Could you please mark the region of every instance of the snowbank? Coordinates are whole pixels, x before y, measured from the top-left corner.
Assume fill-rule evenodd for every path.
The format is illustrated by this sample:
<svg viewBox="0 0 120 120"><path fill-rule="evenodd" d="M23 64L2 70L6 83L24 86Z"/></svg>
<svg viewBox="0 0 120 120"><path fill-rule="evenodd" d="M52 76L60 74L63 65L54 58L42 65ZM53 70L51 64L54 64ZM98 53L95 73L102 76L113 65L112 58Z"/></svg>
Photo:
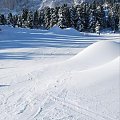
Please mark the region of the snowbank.
<svg viewBox="0 0 120 120"><path fill-rule="evenodd" d="M111 81L113 83L117 81L119 82L119 73L120 57L118 57L113 60L103 65L96 67L92 69L81 71L73 72L71 75L71 79L68 79L67 84L66 86L71 89L71 88L73 89L77 89L75 90L79 89L94 85L99 84L106 82L108 82L110 84Z"/></svg>
<svg viewBox="0 0 120 120"><path fill-rule="evenodd" d="M72 28L61 29L61 28L57 26L53 26L49 31L57 34L61 34L60 33L64 35L69 35L73 36L71 35L76 36L74 35L80 36L80 32L79 32L76 30Z"/></svg>
<svg viewBox="0 0 120 120"><path fill-rule="evenodd" d="M109 62L119 56L120 48L120 44L116 42L110 41L99 41L101 42L97 42L91 45L85 49L81 52L79 53L75 56L67 61L67 65L68 63L69 65L74 67L74 69L76 69L75 66L80 69L90 68L100 66L98 65L107 64L105 63Z"/></svg>

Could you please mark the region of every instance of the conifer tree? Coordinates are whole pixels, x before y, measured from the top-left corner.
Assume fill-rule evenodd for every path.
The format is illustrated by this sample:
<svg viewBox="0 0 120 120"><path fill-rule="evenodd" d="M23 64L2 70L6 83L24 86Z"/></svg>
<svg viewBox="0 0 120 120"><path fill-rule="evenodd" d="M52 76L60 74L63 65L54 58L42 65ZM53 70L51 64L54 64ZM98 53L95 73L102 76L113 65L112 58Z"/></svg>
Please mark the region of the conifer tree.
<svg viewBox="0 0 120 120"><path fill-rule="evenodd" d="M89 31L91 32L95 32L96 21L96 17L94 15L92 10L89 17Z"/></svg>
<svg viewBox="0 0 120 120"><path fill-rule="evenodd" d="M9 25L13 23L13 17L12 13L9 13L7 19L7 24Z"/></svg>
<svg viewBox="0 0 120 120"><path fill-rule="evenodd" d="M120 16L119 19L118 30L120 33Z"/></svg>
<svg viewBox="0 0 120 120"><path fill-rule="evenodd" d="M58 8L57 7L55 8L51 8L51 17L50 24L50 28L54 26L55 25L57 25L58 21Z"/></svg>
<svg viewBox="0 0 120 120"><path fill-rule="evenodd" d="M100 35L100 24L98 20L96 23L95 29L96 33Z"/></svg>
<svg viewBox="0 0 120 120"><path fill-rule="evenodd" d="M18 15L17 25L18 27L22 27L22 16L20 15Z"/></svg>
<svg viewBox="0 0 120 120"><path fill-rule="evenodd" d="M21 17L22 15L22 27L26 27L27 26L28 14L28 9L23 9L22 13Z"/></svg>
<svg viewBox="0 0 120 120"><path fill-rule="evenodd" d="M96 11L96 19L99 23L101 26L102 28L104 25L103 17L104 17L103 9L102 5L98 5L100 6L97 6Z"/></svg>
<svg viewBox="0 0 120 120"><path fill-rule="evenodd" d="M38 13L37 9L34 13L33 20L34 27L37 28L39 27L39 20Z"/></svg>
<svg viewBox="0 0 120 120"><path fill-rule="evenodd" d="M70 27L70 13L68 8L67 5L64 4L62 7L61 6L58 12L58 17L59 15L58 22L58 26L61 28L66 28Z"/></svg>
<svg viewBox="0 0 120 120"><path fill-rule="evenodd" d="M44 10L44 18L45 28L48 29L50 28L50 21L51 17L50 12L50 8L48 7L47 6Z"/></svg>
<svg viewBox="0 0 120 120"><path fill-rule="evenodd" d="M75 7L72 6L72 8L71 6L69 12L70 10L70 27L76 28L77 19L78 19L77 13Z"/></svg>
<svg viewBox="0 0 120 120"><path fill-rule="evenodd" d="M5 25L6 23L6 19L4 15L2 13L0 16L0 23L1 25Z"/></svg>
<svg viewBox="0 0 120 120"><path fill-rule="evenodd" d="M77 22L76 29L81 32L82 30L83 32L84 26L82 23L81 17L78 17Z"/></svg>
<svg viewBox="0 0 120 120"><path fill-rule="evenodd" d="M15 27L17 25L18 17L19 16L15 15L13 17L13 21L12 26Z"/></svg>
<svg viewBox="0 0 120 120"><path fill-rule="evenodd" d="M28 26L31 30L33 27L33 12L31 10L28 14L27 19L27 28Z"/></svg>
<svg viewBox="0 0 120 120"><path fill-rule="evenodd" d="M109 25L110 23L109 24L110 18L109 14L110 10L110 9L107 3L106 2L103 6L103 10L104 16L103 21L104 19L104 27L107 28L111 26Z"/></svg>
<svg viewBox="0 0 120 120"><path fill-rule="evenodd" d="M41 28L45 28L44 13L44 10L40 10L39 13L38 17L39 27Z"/></svg>

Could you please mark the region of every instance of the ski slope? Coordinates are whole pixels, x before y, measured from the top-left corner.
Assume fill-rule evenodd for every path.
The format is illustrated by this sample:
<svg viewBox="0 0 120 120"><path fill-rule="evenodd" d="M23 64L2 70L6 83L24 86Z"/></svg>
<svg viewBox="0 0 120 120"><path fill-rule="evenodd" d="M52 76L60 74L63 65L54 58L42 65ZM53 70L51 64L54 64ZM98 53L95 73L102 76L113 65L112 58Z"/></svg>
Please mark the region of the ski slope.
<svg viewBox="0 0 120 120"><path fill-rule="evenodd" d="M14 28L7 26L1 26L2 30L0 33L0 120L67 120L120 120L120 110L119 106L120 102L120 97L119 93L120 89L120 67L120 44L119 42L120 38L120 34L107 33L103 32L100 36L96 34L88 33L80 33L71 28L63 30L57 27L53 27L52 29L48 30L34 30L18 28Z"/></svg>

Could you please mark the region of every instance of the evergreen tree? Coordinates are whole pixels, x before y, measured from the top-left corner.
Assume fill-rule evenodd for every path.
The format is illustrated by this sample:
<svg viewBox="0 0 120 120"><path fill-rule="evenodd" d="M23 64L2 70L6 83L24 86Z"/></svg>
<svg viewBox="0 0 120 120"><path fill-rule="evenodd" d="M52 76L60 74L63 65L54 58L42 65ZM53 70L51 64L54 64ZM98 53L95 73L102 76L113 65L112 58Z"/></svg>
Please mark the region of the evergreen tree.
<svg viewBox="0 0 120 120"><path fill-rule="evenodd" d="M13 17L13 21L12 26L15 27L17 25L18 17L19 16L15 15Z"/></svg>
<svg viewBox="0 0 120 120"><path fill-rule="evenodd" d="M13 23L13 17L12 13L9 13L7 19L7 24L9 25Z"/></svg>
<svg viewBox="0 0 120 120"><path fill-rule="evenodd" d="M119 19L118 30L120 33L120 16Z"/></svg>
<svg viewBox="0 0 120 120"><path fill-rule="evenodd" d="M84 26L82 23L81 17L78 17L77 22L76 29L81 32L82 30L83 32Z"/></svg>
<svg viewBox="0 0 120 120"><path fill-rule="evenodd" d="M37 9L34 13L33 22L35 28L38 28L39 26L39 20L38 13Z"/></svg>
<svg viewBox="0 0 120 120"><path fill-rule="evenodd" d="M67 5L63 5L62 8L61 6L58 12L58 17L59 15L58 22L58 26L61 28L66 28L70 27L70 16L69 7L68 9Z"/></svg>
<svg viewBox="0 0 120 120"><path fill-rule="evenodd" d="M28 9L23 9L22 13L21 17L22 15L22 27L26 27L27 26L28 14Z"/></svg>
<svg viewBox="0 0 120 120"><path fill-rule="evenodd" d="M0 25L5 25L6 21L5 17L2 13L0 16Z"/></svg>
<svg viewBox="0 0 120 120"><path fill-rule="evenodd" d="M33 12L31 10L29 13L28 11L27 22L27 28L28 26L31 30L33 27Z"/></svg>
<svg viewBox="0 0 120 120"><path fill-rule="evenodd" d="M104 25L103 17L104 17L103 9L102 5L98 5L100 6L97 6L96 11L96 19L99 23L101 26L102 28Z"/></svg>
<svg viewBox="0 0 120 120"><path fill-rule="evenodd" d="M110 9L107 3L106 2L103 6L103 10L104 16L103 21L104 19L104 27L106 28L110 27L110 22L109 24L110 18L109 14L110 10Z"/></svg>
<svg viewBox="0 0 120 120"><path fill-rule="evenodd" d="M98 20L96 23L96 25L95 29L96 33L100 35L100 24Z"/></svg>
<svg viewBox="0 0 120 120"><path fill-rule="evenodd" d="M78 17L77 15L76 8L72 6L69 11L70 11L70 26L74 28L76 28L76 25Z"/></svg>
<svg viewBox="0 0 120 120"><path fill-rule="evenodd" d="M89 19L88 15L89 17L89 12L88 11L89 7L88 9L85 3L83 6L81 15L83 27L83 31L85 31L88 27Z"/></svg>
<svg viewBox="0 0 120 120"><path fill-rule="evenodd" d="M91 32L95 32L96 22L96 18L93 13L93 11L91 11L89 18L89 31Z"/></svg>
<svg viewBox="0 0 120 120"><path fill-rule="evenodd" d="M44 10L44 16L45 28L48 29L50 28L50 21L51 17L50 12L50 8L48 7L47 6Z"/></svg>
<svg viewBox="0 0 120 120"><path fill-rule="evenodd" d="M38 18L39 22L38 20L39 24L40 29L41 28L45 28L44 13L44 10L40 10L39 13Z"/></svg>
<svg viewBox="0 0 120 120"><path fill-rule="evenodd" d="M51 10L51 14L50 27L54 27L52 26L57 25L58 21L58 8L56 7L57 8L52 8Z"/></svg>
<svg viewBox="0 0 120 120"><path fill-rule="evenodd" d="M18 27L22 27L22 16L20 15L18 15L17 25Z"/></svg>

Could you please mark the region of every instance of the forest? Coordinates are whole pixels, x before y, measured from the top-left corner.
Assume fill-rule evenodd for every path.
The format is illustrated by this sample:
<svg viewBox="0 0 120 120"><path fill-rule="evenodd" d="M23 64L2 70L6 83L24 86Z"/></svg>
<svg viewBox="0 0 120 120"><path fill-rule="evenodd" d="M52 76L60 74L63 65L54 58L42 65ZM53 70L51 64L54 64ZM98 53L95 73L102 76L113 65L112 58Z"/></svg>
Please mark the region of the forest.
<svg viewBox="0 0 120 120"><path fill-rule="evenodd" d="M119 31L120 31L120 5L118 2L113 4L111 4L111 2L100 3L95 1L92 3L83 3L78 5L74 5L70 7L65 4L63 6L52 8L48 7L44 7L46 8L40 10L32 11L26 8L23 9L21 13L22 14L15 14L9 13L8 15L0 14L0 25L10 25L14 27L18 27L34 29L39 29L37 28L44 29L49 29L53 27L54 26L58 26L63 29L71 27L81 32L93 32L100 33L101 30L108 28L114 32Z"/></svg>

